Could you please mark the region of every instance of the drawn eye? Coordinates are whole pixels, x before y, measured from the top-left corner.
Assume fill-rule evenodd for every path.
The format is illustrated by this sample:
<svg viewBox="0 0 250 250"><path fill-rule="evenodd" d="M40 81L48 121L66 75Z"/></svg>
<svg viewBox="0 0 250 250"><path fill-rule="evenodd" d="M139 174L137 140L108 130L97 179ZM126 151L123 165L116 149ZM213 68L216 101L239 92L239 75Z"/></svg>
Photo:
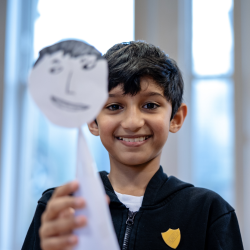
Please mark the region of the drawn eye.
<svg viewBox="0 0 250 250"><path fill-rule="evenodd" d="M54 66L55 67L51 67L49 70L50 73L52 74L56 74L60 73L63 69L62 67L58 67Z"/></svg>
<svg viewBox="0 0 250 250"><path fill-rule="evenodd" d="M96 64L95 62L86 62L86 63L82 65L82 69L88 70L94 68Z"/></svg>

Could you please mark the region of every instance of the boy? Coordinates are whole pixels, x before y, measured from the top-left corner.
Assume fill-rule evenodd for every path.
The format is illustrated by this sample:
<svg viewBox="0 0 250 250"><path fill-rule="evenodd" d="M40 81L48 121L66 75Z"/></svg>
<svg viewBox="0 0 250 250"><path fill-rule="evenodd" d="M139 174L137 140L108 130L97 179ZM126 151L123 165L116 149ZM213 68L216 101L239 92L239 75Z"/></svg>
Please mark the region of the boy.
<svg viewBox="0 0 250 250"><path fill-rule="evenodd" d="M236 216L233 208L214 192L185 183L174 177L169 177L165 174L160 166L160 156L169 132L176 133L181 127L187 114L187 106L182 103L183 87L182 76L175 62L167 56L157 47L140 41L118 44L112 47L104 56L108 60L109 70L109 98L95 121L89 124L89 128L92 134L100 137L103 144L110 154L110 173L104 172L100 173L106 192L109 197L111 214L118 241L122 250L131 249L142 250L153 249L193 249L228 249L243 249L239 228ZM73 218L74 209L87 206L83 199L68 196L78 188L78 183L72 182L54 190L47 190L39 201L37 209L22 249L40 249L40 245L43 250L56 249L72 249L78 240L71 232L76 228L86 225L87 219L83 217Z"/></svg>

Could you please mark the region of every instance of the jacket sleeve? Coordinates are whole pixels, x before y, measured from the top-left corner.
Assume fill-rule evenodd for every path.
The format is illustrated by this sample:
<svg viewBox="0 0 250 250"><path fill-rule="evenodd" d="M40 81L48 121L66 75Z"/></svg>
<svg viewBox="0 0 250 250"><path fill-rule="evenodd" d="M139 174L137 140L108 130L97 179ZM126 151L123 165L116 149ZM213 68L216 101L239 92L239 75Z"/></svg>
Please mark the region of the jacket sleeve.
<svg viewBox="0 0 250 250"><path fill-rule="evenodd" d="M243 245L237 218L235 213L236 212L232 211L230 212L225 214L220 217L209 227L208 232L206 246L206 250L243 250Z"/></svg>
<svg viewBox="0 0 250 250"><path fill-rule="evenodd" d="M39 229L41 225L41 216L45 209L45 204L39 202L35 212L35 214L32 221L28 231L24 242L21 250L41 250L40 243L39 233Z"/></svg>

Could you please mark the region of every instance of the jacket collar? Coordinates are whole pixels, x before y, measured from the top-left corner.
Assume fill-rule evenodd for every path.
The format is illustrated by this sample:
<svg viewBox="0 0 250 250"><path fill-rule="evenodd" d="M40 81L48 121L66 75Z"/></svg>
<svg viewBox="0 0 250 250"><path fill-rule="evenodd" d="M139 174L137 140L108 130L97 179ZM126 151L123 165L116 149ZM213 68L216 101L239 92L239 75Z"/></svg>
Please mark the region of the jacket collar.
<svg viewBox="0 0 250 250"><path fill-rule="evenodd" d="M157 194L159 189L166 180L167 182L168 177L163 171L162 167L160 166L156 173L154 175L149 182L146 189L143 199L142 206L144 206L153 205ZM109 174L105 171L101 171L103 172L100 172L101 178L105 188L106 192L110 198L111 205L113 202L115 206L124 207L119 204L122 204L117 197L111 184L107 175Z"/></svg>
<svg viewBox="0 0 250 250"><path fill-rule="evenodd" d="M163 171L163 168L160 166L158 170L151 179L148 184L145 192L142 204L142 208L145 208L156 205L164 201L169 200L179 191L185 188L189 187L193 187L193 185L181 181L173 176L168 177ZM112 206L123 208L125 207L119 200L116 195L112 186L107 176L109 174L105 171L101 171L100 174L102 180L107 194L109 195L111 203L109 204Z"/></svg>
<svg viewBox="0 0 250 250"><path fill-rule="evenodd" d="M109 196L110 200L110 207L122 208L126 208L125 205L120 202L116 194L115 193L113 188L110 182L108 176L107 178L108 172L104 171L102 171L98 173L100 173L100 176L104 185L105 190L107 195Z"/></svg>
<svg viewBox="0 0 250 250"><path fill-rule="evenodd" d="M151 179L148 184L146 188L143 200L142 206L147 206L154 205L159 191L163 184L168 180L168 176L163 171L163 169L160 165L160 167L158 170Z"/></svg>

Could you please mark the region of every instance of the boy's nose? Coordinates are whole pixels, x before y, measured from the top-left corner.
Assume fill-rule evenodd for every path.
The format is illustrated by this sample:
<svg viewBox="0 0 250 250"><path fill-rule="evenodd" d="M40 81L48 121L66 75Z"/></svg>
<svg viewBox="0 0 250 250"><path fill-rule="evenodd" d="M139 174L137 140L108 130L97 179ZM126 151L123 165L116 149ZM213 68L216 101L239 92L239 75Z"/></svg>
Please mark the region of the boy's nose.
<svg viewBox="0 0 250 250"><path fill-rule="evenodd" d="M75 93L75 89L74 84L75 86L73 79L73 73L71 70L68 74L66 81L66 84L65 89L66 93L70 95L74 95Z"/></svg>
<svg viewBox="0 0 250 250"><path fill-rule="evenodd" d="M134 132L138 131L145 123L145 122L140 111L135 108L130 108L132 109L127 110L124 115L125 115L122 120L121 125L124 129L127 129Z"/></svg>

